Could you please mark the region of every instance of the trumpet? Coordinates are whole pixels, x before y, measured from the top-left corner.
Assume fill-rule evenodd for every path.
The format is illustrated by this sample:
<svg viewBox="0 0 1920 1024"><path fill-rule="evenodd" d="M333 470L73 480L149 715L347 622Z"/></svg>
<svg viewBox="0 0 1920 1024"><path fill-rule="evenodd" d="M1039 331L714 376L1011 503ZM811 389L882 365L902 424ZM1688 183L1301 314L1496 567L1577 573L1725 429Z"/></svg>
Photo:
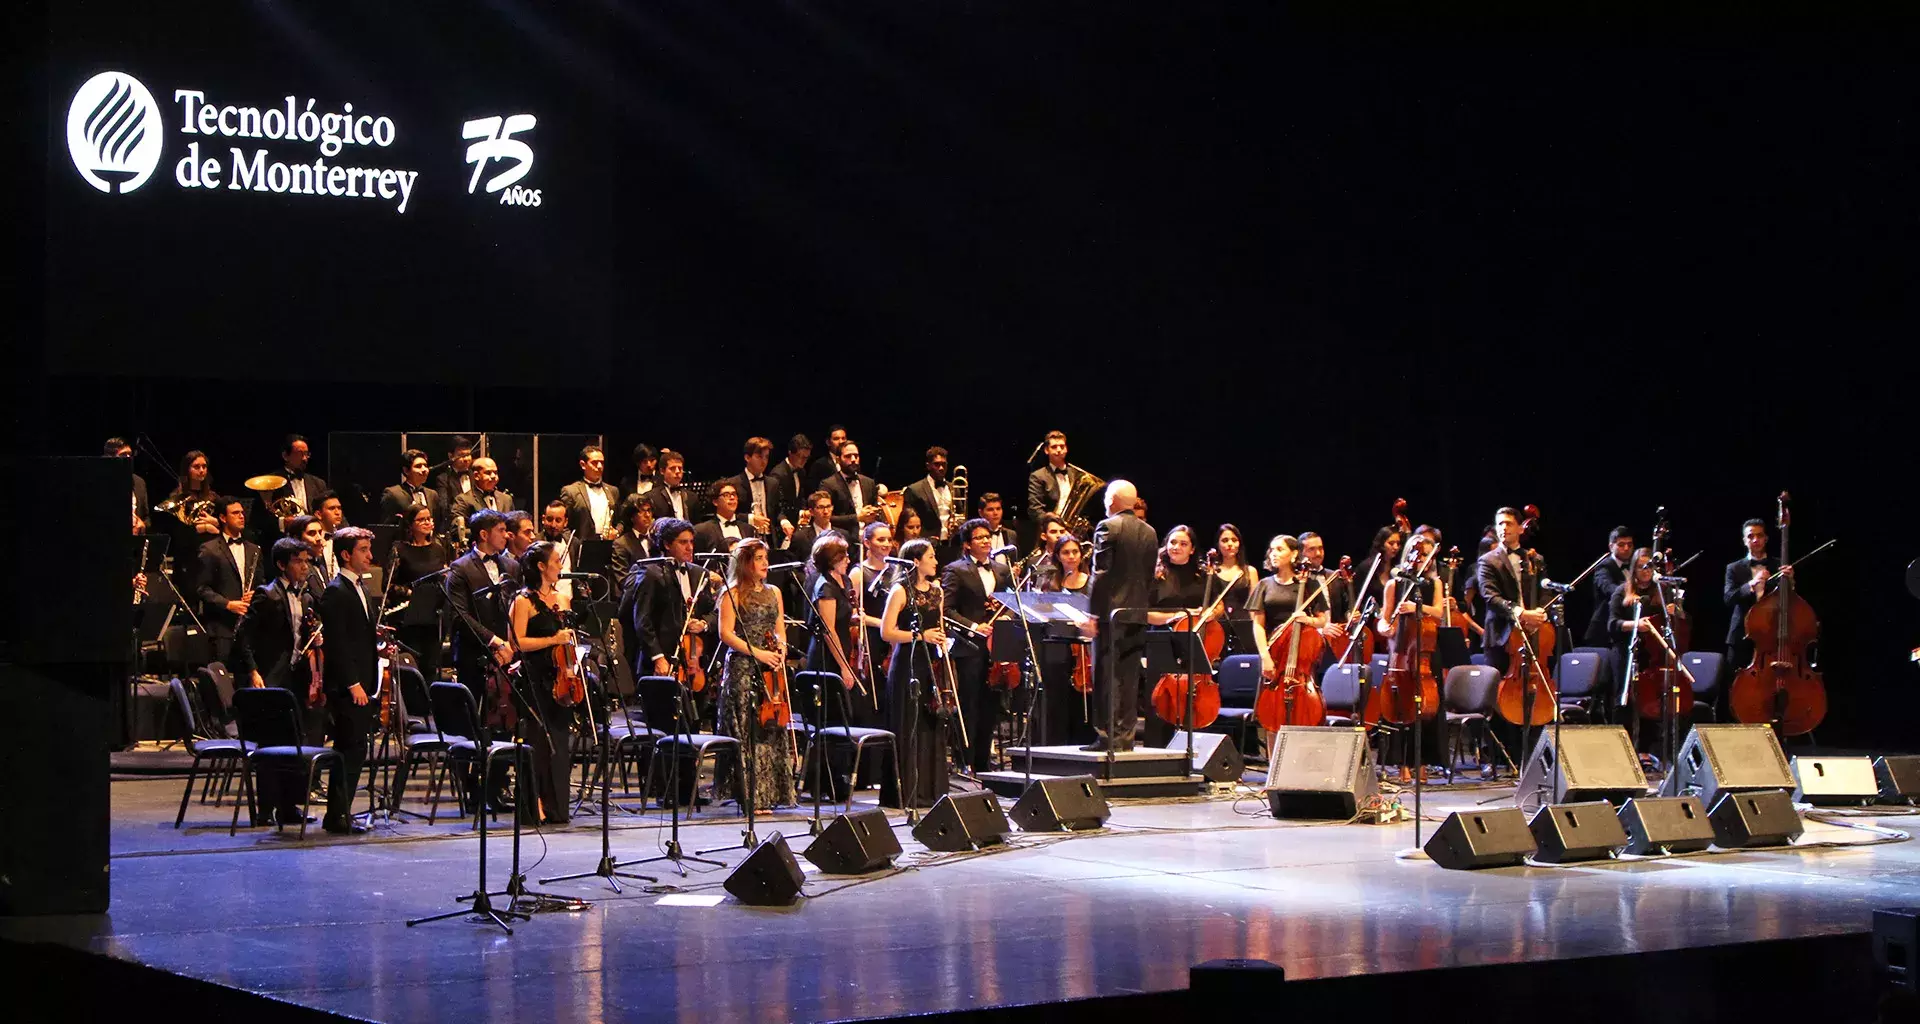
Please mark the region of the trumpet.
<svg viewBox="0 0 1920 1024"><path fill-rule="evenodd" d="M956 464L950 469L948 482L950 498L949 512L942 526L942 537L950 537L956 533L967 517L966 513L969 487L968 468L963 464Z"/></svg>

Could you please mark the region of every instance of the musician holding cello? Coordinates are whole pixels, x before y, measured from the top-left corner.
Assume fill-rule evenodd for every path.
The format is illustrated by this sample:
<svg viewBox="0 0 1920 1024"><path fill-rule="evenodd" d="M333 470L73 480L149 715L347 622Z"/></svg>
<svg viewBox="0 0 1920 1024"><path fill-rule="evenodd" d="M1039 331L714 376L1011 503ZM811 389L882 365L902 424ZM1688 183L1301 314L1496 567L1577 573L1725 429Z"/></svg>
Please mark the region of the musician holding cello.
<svg viewBox="0 0 1920 1024"><path fill-rule="evenodd" d="M1500 718L1513 727L1535 727L1551 721L1558 708L1549 673L1553 653L1552 632L1542 598L1544 565L1537 553L1524 547L1521 514L1516 508L1502 507L1494 514L1495 545L1477 559L1475 580L1485 608L1484 651L1488 666L1501 673ZM1519 728L1505 730L1518 747ZM1523 654L1530 644L1533 659L1528 665ZM1514 749L1516 759L1525 759L1529 751Z"/></svg>
<svg viewBox="0 0 1920 1024"><path fill-rule="evenodd" d="M1641 547L1632 553L1628 575L1609 601L1608 627L1617 666L1633 665L1633 678L1622 680L1635 693L1632 701L1640 718L1661 721L1660 707L1662 699L1671 699L1668 692L1674 681L1662 674L1673 671L1664 641L1666 626L1675 626L1675 637L1684 636L1685 610L1674 600L1660 606L1660 591L1655 585L1651 549ZM1685 729L1684 720L1691 709L1692 691L1690 684L1684 689L1685 707L1674 709L1678 726ZM1642 735L1642 749L1665 750L1665 737L1651 743L1655 734ZM1662 683L1652 682L1657 677L1664 679Z"/></svg>
<svg viewBox="0 0 1920 1024"><path fill-rule="evenodd" d="M1268 542L1267 566L1274 574L1259 581L1249 607L1256 643L1261 653L1264 682L1255 703L1256 718L1269 736L1283 725L1320 725L1324 719L1324 705L1313 674L1323 643L1321 632L1330 620L1325 587L1308 574L1300 540L1290 535L1277 535Z"/></svg>
<svg viewBox="0 0 1920 1024"><path fill-rule="evenodd" d="M566 824L569 819L568 785L571 769L570 731L574 712L581 696L578 663L571 650L577 639L570 625L571 598L558 588L562 563L557 545L543 540L530 546L520 558L521 576L530 585L516 596L510 610L512 635L519 655L519 680L513 691L532 751L531 791L540 805L540 820L546 824ZM556 693L562 672L571 674L572 686ZM561 702L563 696L573 701L569 705Z"/></svg>
<svg viewBox="0 0 1920 1024"><path fill-rule="evenodd" d="M1393 614L1381 616L1376 628L1387 641L1388 667L1378 692L1372 694L1367 719L1378 718L1400 727L1382 736L1379 761L1385 766L1398 766L1398 782L1411 783L1413 770L1426 777L1427 767L1416 763L1413 729L1424 730L1419 744L1423 761L1430 755L1444 755L1436 661L1438 629L1445 623L1444 595L1435 554L1440 542L1440 530L1424 524L1412 532L1405 545L1405 557L1383 589L1384 604Z"/></svg>

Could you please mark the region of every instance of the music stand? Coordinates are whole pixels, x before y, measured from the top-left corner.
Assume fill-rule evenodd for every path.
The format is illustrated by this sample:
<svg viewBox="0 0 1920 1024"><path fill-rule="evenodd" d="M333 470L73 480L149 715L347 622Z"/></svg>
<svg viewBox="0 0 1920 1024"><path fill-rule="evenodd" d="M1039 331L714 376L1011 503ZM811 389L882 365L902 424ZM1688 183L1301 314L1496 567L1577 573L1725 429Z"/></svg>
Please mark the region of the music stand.
<svg viewBox="0 0 1920 1024"><path fill-rule="evenodd" d="M1023 713L1026 759L1026 785L1031 786L1033 751L1032 716L1044 687L1038 650L1033 635L1037 629L1051 636L1055 631L1078 637L1078 623L1092 619L1088 596L1069 592L1023 592L1005 591L992 594L993 599L1022 617L1025 622L1000 622L995 625L996 661L1016 662L1026 660L1031 662L1032 670L1026 709Z"/></svg>

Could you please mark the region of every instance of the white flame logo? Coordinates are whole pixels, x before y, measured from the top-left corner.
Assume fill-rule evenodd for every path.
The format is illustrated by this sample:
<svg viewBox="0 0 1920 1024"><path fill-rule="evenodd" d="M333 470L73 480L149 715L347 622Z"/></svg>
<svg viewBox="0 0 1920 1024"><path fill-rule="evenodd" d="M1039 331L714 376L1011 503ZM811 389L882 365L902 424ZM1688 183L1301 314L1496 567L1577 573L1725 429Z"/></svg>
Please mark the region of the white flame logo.
<svg viewBox="0 0 1920 1024"><path fill-rule="evenodd" d="M80 87L71 102L67 124L68 148L77 170L88 183L102 192L128 192L140 187L153 174L161 155L161 118L153 97L142 83L127 74L109 71L96 75Z"/></svg>

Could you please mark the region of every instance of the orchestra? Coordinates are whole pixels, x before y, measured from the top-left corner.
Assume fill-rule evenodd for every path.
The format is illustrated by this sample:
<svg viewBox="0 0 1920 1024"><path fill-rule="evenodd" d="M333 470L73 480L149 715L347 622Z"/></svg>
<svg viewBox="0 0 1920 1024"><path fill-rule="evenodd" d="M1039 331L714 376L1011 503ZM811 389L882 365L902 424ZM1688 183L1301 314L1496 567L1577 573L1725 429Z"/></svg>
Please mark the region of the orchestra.
<svg viewBox="0 0 1920 1024"><path fill-rule="evenodd" d="M1218 639L1201 673L1236 655L1259 659L1263 691L1285 695L1279 724L1317 723L1320 678L1338 661L1378 662L1352 715L1373 731L1387 782L1408 782L1442 760L1441 715L1408 702L1468 654L1503 676L1495 739L1510 746L1559 712L1551 673L1572 639L1606 651L1611 687L1591 700L1591 720L1638 725L1662 710L1656 696L1636 715L1627 696L1651 672L1673 673L1672 628L1689 618L1658 529L1650 549L1624 524L1608 533L1603 556L1574 580L1586 619L1573 634L1562 625L1569 585L1555 582L1531 542L1537 508L1498 508L1471 564L1443 547L1439 529L1409 523L1401 501L1360 552L1332 561L1321 533L1279 534L1251 553L1239 526L1152 528L1136 486L1102 479L1069 462L1066 434L1049 432L1021 509L991 491L967 495L967 470L940 444L924 449L924 474L896 491L863 472L861 446L836 424L820 459L808 435L792 434L777 462L775 442L756 435L743 443L741 473L706 484L691 484L682 452L639 444L624 488L609 480L602 446L579 449L579 475L527 511L484 446L459 436L444 464L411 447L400 454L400 482L372 491L380 534L348 525L345 495L316 476L307 438L288 434L277 473L247 480L255 501L215 492L205 451L188 452L168 498L150 507L135 476L130 531L180 530L198 541L177 573L209 640L203 657L236 668L243 685L283 686L295 693L312 739L332 741L352 777L363 768L387 650L433 681L454 677L532 746L529 821L567 822L571 760L590 724L620 700L609 684L616 656L635 674L719 681L695 696L696 727L757 740L728 781L767 808L793 804L801 764L788 735L762 721L775 676L804 669L836 675L842 686L823 694L822 721L888 729L902 738L898 777L886 776L889 800L925 807L945 791L947 779L1009 768L1017 743L1117 751L1166 746L1176 725L1148 697L1147 638L1157 630L1206 630ZM1741 525L1745 552L1723 574L1731 668L1754 656L1747 616L1773 599L1793 570L1769 554L1769 523L1755 518ZM1085 600L1077 637L1032 626L1032 646L995 655L994 630L1011 612L997 596L1018 589ZM554 700L558 648L578 661L595 714ZM316 622L333 641L319 671L299 656ZM361 831L331 807L351 798L351 784L329 804L328 831ZM1644 732L1643 751L1669 745L1667 721ZM506 806L504 779L492 779L487 800ZM131 459L135 449L116 437L102 450ZM849 764L833 764L835 791L848 782Z"/></svg>

